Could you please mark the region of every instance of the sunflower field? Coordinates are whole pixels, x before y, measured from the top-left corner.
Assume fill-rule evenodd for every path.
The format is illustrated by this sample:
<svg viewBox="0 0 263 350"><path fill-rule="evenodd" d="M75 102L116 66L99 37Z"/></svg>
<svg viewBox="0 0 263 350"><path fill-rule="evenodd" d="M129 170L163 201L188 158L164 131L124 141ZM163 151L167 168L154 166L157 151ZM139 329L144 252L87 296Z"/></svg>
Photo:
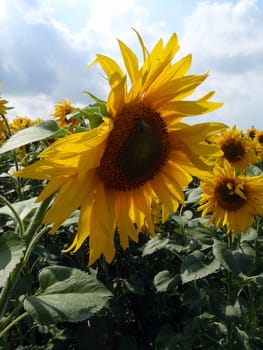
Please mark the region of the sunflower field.
<svg viewBox="0 0 263 350"><path fill-rule="evenodd" d="M149 52L140 34L135 30L142 53L140 58L122 41L118 42L123 61L120 65L112 58L99 53L87 69L92 69L98 64L109 85L108 99L104 101L89 92L84 92L95 102L83 108L74 105L70 99L60 101L54 107L54 113L42 120L19 116L9 119L10 102L0 96L0 314L0 350L101 350L150 350L233 349L258 350L263 346L263 131L254 126L247 130L217 122L187 124L187 117L197 117L221 107L223 103L212 101L215 92L211 91L196 99L188 99L208 77L208 73L197 75L187 74L191 65L191 54L178 60L174 59L179 47L177 35L173 33L166 44L161 38Z"/></svg>

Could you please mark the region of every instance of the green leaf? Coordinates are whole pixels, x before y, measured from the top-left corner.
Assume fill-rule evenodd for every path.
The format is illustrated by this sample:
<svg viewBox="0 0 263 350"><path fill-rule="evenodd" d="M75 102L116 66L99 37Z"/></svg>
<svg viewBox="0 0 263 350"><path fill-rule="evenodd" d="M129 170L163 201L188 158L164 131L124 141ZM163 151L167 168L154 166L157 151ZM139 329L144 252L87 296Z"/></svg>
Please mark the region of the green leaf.
<svg viewBox="0 0 263 350"><path fill-rule="evenodd" d="M164 239L160 236L157 234L156 236L152 238L145 244L142 254L142 256L145 256L150 255L158 251L159 250L166 248L170 240L168 238Z"/></svg>
<svg viewBox="0 0 263 350"><path fill-rule="evenodd" d="M207 264L205 262L205 254L204 254L199 251L194 251L193 253L187 256L181 265L181 275L182 283L185 283L202 278L214 273L218 270L220 266L220 262L219 260L215 258L211 263Z"/></svg>
<svg viewBox="0 0 263 350"><path fill-rule="evenodd" d="M186 192L186 198L187 198L185 203L188 204L197 203L199 201L202 191L200 187L196 188L190 189L187 191Z"/></svg>
<svg viewBox="0 0 263 350"><path fill-rule="evenodd" d="M241 306L238 299L236 299L234 303L234 304L229 303L231 302L226 302L225 314L228 320L229 321L236 322L240 320L242 316L242 311Z"/></svg>
<svg viewBox="0 0 263 350"><path fill-rule="evenodd" d="M220 263L225 268L233 273L233 276L237 276L242 273L248 273L253 262L255 258L256 253L254 248L247 243L250 233L246 239L241 240L239 248L233 251L227 248L226 243L220 241L215 239L213 247L213 253L216 258ZM251 234L253 237L254 233L252 230Z"/></svg>
<svg viewBox="0 0 263 350"><path fill-rule="evenodd" d="M100 282L93 276L75 268L60 266L52 266L43 269L39 274L40 292L36 295L29 296L25 298L24 305L25 310L40 324L51 324L59 321L78 322L89 318L95 314L104 307L113 294Z"/></svg>
<svg viewBox="0 0 263 350"><path fill-rule="evenodd" d="M191 219L192 219L193 215L192 211L188 210L187 210L183 212L183 215L181 215L171 214L171 218L175 221L181 226L184 226L188 224Z"/></svg>
<svg viewBox="0 0 263 350"><path fill-rule="evenodd" d="M102 118L104 114L100 111L102 110L100 106L96 106L98 107L87 107L81 111L82 116L86 117L89 121L90 127L92 129L98 126L103 122L103 118ZM103 110L104 112L104 107Z"/></svg>
<svg viewBox="0 0 263 350"><path fill-rule="evenodd" d="M175 255L178 255L178 253L186 252L191 251L200 247L200 246L199 242L192 237L188 240L187 241L185 245L177 244L176 240L165 238L157 234L157 235L149 240L145 245L141 256L145 256L153 254L160 250L166 250L170 252Z"/></svg>
<svg viewBox="0 0 263 350"><path fill-rule="evenodd" d="M252 165L249 165L246 171L247 176L254 176L261 175L263 171L257 166L250 164Z"/></svg>
<svg viewBox="0 0 263 350"><path fill-rule="evenodd" d="M11 204L21 219L22 220L24 220L27 215L29 215L32 210L37 208L39 205L39 203L36 203L36 197L26 200L14 203ZM16 219L14 213L6 206L4 206L0 208L0 214L11 216L14 219Z"/></svg>
<svg viewBox="0 0 263 350"><path fill-rule="evenodd" d="M97 107L99 106L100 108L100 114L104 116L107 116L108 114L107 109L106 102L98 98L94 95L91 93L87 91L82 92L85 93L87 95L96 102L95 104L88 107L88 108Z"/></svg>
<svg viewBox="0 0 263 350"><path fill-rule="evenodd" d="M220 264L227 268L228 267L226 263L224 258L224 254L227 249L227 246L225 242L215 239L214 238L213 249L213 254L216 259L220 262Z"/></svg>
<svg viewBox="0 0 263 350"><path fill-rule="evenodd" d="M56 132L60 130L57 124L54 120L47 120L49 121L44 121L25 129L19 131L6 141L0 149L0 154L4 153L30 143L38 141L52 137L56 134Z"/></svg>
<svg viewBox="0 0 263 350"><path fill-rule="evenodd" d="M54 350L53 344L51 343L43 345L32 345L24 346L20 345L15 349L18 350Z"/></svg>
<svg viewBox="0 0 263 350"><path fill-rule="evenodd" d="M180 279L179 275L171 275L169 271L167 270L163 270L156 274L153 281L156 289L158 293L169 292L174 292L176 288L179 284L180 283Z"/></svg>
<svg viewBox="0 0 263 350"><path fill-rule="evenodd" d="M26 248L24 240L16 234L12 232L5 232L0 238L0 287L3 287L7 280L9 275L14 269L24 256L24 252Z"/></svg>
<svg viewBox="0 0 263 350"><path fill-rule="evenodd" d="M241 242L248 241L255 241L257 239L258 235L258 234L257 230L252 227L250 227L247 232L241 234L240 239Z"/></svg>

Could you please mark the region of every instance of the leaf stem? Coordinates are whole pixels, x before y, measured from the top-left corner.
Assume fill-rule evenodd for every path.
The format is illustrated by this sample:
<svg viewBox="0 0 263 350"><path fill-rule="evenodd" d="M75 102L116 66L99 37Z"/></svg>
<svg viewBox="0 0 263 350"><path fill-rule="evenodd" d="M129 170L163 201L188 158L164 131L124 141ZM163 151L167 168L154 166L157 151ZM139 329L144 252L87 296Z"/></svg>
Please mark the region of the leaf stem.
<svg viewBox="0 0 263 350"><path fill-rule="evenodd" d="M34 218L31 222L31 223L28 227L25 233L24 238L27 244L29 244L31 241L35 233L41 224L43 217L53 197L53 195L51 195L51 196L45 199L38 208L35 214Z"/></svg>
<svg viewBox="0 0 263 350"><path fill-rule="evenodd" d="M1 195L0 196L0 201L2 201L11 211L13 213L18 224L21 237L25 236L24 235L24 225L19 215L16 211L12 205L6 198Z"/></svg>
<svg viewBox="0 0 263 350"><path fill-rule="evenodd" d="M20 315L7 325L0 333L0 339L17 323L19 322L27 316L28 316L27 312L24 312L24 313Z"/></svg>

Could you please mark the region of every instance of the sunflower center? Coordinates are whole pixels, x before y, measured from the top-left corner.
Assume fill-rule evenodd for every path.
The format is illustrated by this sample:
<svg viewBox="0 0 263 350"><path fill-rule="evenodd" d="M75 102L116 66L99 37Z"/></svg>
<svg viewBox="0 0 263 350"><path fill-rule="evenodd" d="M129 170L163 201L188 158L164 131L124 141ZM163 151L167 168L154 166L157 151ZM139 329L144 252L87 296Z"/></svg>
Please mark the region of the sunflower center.
<svg viewBox="0 0 263 350"><path fill-rule="evenodd" d="M222 150L224 153L225 158L230 162L235 162L240 160L244 154L245 153L245 149L240 141L233 139L231 139L222 146Z"/></svg>
<svg viewBox="0 0 263 350"><path fill-rule="evenodd" d="M252 139L254 139L256 135L256 131L254 130L250 130L248 136Z"/></svg>
<svg viewBox="0 0 263 350"><path fill-rule="evenodd" d="M234 181L225 181L218 185L215 191L217 201L220 207L225 210L234 211L238 210L243 207L246 201L245 199L246 197L246 193L245 188L242 187L237 185Z"/></svg>
<svg viewBox="0 0 263 350"><path fill-rule="evenodd" d="M102 180L107 187L120 191L134 190L153 178L162 168L166 162L169 150L169 139L166 125L159 113L142 104L124 108L114 121L114 126L108 137L108 142L99 167L97 171Z"/></svg>

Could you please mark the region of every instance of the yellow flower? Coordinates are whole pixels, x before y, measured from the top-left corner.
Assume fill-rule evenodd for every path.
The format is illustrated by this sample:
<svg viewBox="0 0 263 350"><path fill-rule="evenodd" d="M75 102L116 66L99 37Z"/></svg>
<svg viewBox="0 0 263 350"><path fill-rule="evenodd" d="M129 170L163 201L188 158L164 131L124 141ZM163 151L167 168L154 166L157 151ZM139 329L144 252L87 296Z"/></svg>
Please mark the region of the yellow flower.
<svg viewBox="0 0 263 350"><path fill-rule="evenodd" d="M41 117L35 120L33 120L29 119L31 118L25 117L16 116L13 120L10 126L12 133L15 133L22 129L30 127L42 121Z"/></svg>
<svg viewBox="0 0 263 350"><path fill-rule="evenodd" d="M226 159L236 169L242 171L246 169L248 165L258 163L259 159L254 147L253 142L248 136L244 135L241 130L236 127L236 125L231 128L227 130L222 131L220 135L213 138L212 139L218 146L223 152L222 156L217 158L217 162L222 165Z"/></svg>
<svg viewBox="0 0 263 350"><path fill-rule="evenodd" d="M155 234L152 210L152 199L158 197L162 204L162 218L167 218L170 212L176 211L179 204L184 202L184 195L182 189L186 187L192 179L191 174L197 175L208 169L207 165L198 158L217 151L218 148L205 142L207 138L223 130L225 125L217 123L205 123L192 126L179 122L184 117L203 114L214 110L223 104L209 101L215 92L209 93L195 101L184 100L201 84L208 75L185 75L190 67L191 59L189 55L172 64L175 53L179 48L175 33L165 46L160 39L150 54L138 33L139 40L143 53L143 62L141 68L134 52L119 40L119 44L130 83L128 88L127 76L113 59L99 54L92 65L99 63L107 76L111 88L106 105L108 113L100 126L89 131L70 135L57 141L39 155L41 160L14 175L24 177L50 180L37 200L41 201L57 191L59 191L52 205L45 215L43 222L54 224L51 232L55 232L58 228L76 209L80 208L78 228L74 241L67 250L75 252L81 247L85 240L89 238L89 264L93 263L102 253L110 263L115 255L114 237L116 226L119 232L121 245L124 249L128 247L129 239L138 240L138 229L146 225L150 234Z"/></svg>
<svg viewBox="0 0 263 350"><path fill-rule="evenodd" d="M67 119L67 116L72 113L76 111L76 108L75 108L71 105L72 103L71 99L66 99L68 100L63 100L59 102L55 106L55 111L51 116L55 118L57 123L60 127L65 127L69 126L70 131L74 131L73 130L79 123L78 119L76 118Z"/></svg>
<svg viewBox="0 0 263 350"><path fill-rule="evenodd" d="M20 147L15 150L16 152L17 158L20 160L21 164L25 166L28 165L27 147L27 146L28 145L25 145Z"/></svg>
<svg viewBox="0 0 263 350"><path fill-rule="evenodd" d="M4 120L2 119L0 119L0 143L1 143L5 142L8 136L8 129Z"/></svg>
<svg viewBox="0 0 263 350"><path fill-rule="evenodd" d="M250 139L254 140L255 137L258 130L254 127L252 127L246 130L246 137L247 135Z"/></svg>
<svg viewBox="0 0 263 350"><path fill-rule="evenodd" d="M262 175L251 177L245 176L243 175L237 176L234 169L231 166L229 162L225 161L223 167L217 164L214 169L213 176L208 177L201 182L201 187L203 191L200 200L200 205L198 210L202 212L202 217L205 217L209 213L213 213L212 214L206 225L208 225L213 222L216 228L226 226L227 230L227 234L231 232L236 234L247 231L254 221L254 215L258 214L263 215L263 177Z"/></svg>
<svg viewBox="0 0 263 350"><path fill-rule="evenodd" d="M8 107L5 105L9 102L7 100L1 99L1 96L0 98L0 115L5 115L7 111Z"/></svg>
<svg viewBox="0 0 263 350"><path fill-rule="evenodd" d="M255 136L253 140L254 147L256 150L256 152L259 157L260 161L262 161L263 151L263 131L259 130L256 130Z"/></svg>

